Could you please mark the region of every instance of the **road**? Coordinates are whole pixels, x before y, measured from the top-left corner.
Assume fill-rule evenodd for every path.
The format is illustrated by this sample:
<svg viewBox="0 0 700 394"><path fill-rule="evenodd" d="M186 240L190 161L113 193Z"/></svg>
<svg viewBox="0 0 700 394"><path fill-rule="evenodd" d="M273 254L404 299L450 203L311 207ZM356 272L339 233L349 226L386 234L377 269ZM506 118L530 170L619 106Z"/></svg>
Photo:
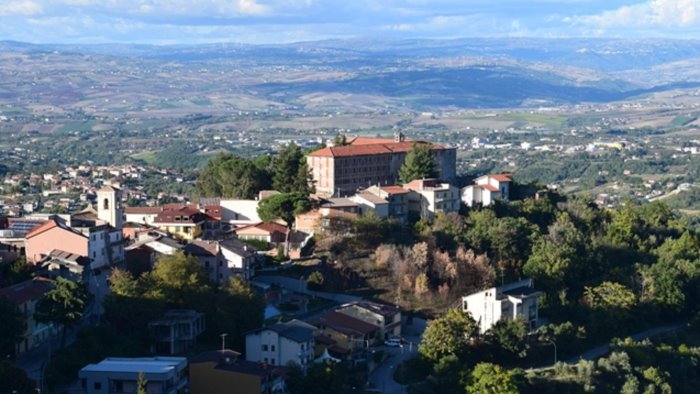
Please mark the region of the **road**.
<svg viewBox="0 0 700 394"><path fill-rule="evenodd" d="M333 293L307 290L305 280L296 279L284 276L279 276L259 275L254 278L254 281L269 284L277 284L286 288L291 291L297 292L335 301L342 304L354 301L358 301L362 300L362 297L355 296L339 293Z"/></svg>
<svg viewBox="0 0 700 394"><path fill-rule="evenodd" d="M406 386L400 384L394 380L393 375L398 365L404 361L417 355L417 346L421 337L412 336L408 337L404 336L405 342L403 348L397 347L393 347L381 346L376 349L381 350L390 355L385 361L370 374L370 383L379 393L394 394L405 393Z"/></svg>
<svg viewBox="0 0 700 394"><path fill-rule="evenodd" d="M664 326L657 327L640 332L630 336L633 340L638 341L665 333L675 331L687 325L687 321L684 321ZM574 364L581 360L594 360L603 356L610 352L611 348L610 344L605 344L589 350L575 357L565 360L566 363L570 364Z"/></svg>

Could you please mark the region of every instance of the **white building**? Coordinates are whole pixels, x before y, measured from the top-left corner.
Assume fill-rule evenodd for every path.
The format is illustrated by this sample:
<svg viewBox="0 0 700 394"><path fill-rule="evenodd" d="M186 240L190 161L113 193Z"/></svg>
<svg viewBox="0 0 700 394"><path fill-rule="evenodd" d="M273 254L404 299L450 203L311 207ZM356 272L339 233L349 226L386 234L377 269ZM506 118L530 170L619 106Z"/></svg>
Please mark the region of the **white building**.
<svg viewBox="0 0 700 394"><path fill-rule="evenodd" d="M309 328L292 324L275 324L267 327L260 328L247 334L246 339L246 361L263 362L270 365L285 366L290 362L296 363L305 369L314 360L314 330Z"/></svg>
<svg viewBox="0 0 700 394"><path fill-rule="evenodd" d="M462 297L462 310L471 314L478 325L482 334L488 330L501 319L513 320L519 317L524 318L533 330L536 326L538 315L538 299L543 293L534 289L532 279L526 279L499 287L495 287L476 293Z"/></svg>
<svg viewBox="0 0 700 394"><path fill-rule="evenodd" d="M464 187L461 191L461 199L467 206L471 207L475 205L487 206L492 204L497 198L507 202L510 197L509 190L512 180L510 174L493 174L491 175L485 175L480 177L475 180L475 184Z"/></svg>
<svg viewBox="0 0 700 394"><path fill-rule="evenodd" d="M256 249L237 239L228 239L221 241L217 241L195 240L185 246L184 251L186 254L196 256L200 263L200 265L205 269L211 281L219 283L225 283L235 276L239 276L246 280L250 280L255 273L255 269L257 262L257 253Z"/></svg>
<svg viewBox="0 0 700 394"><path fill-rule="evenodd" d="M389 202L385 199L369 192L363 191L348 198L358 206L358 212L360 215L373 214L381 218L389 218Z"/></svg>
<svg viewBox="0 0 700 394"><path fill-rule="evenodd" d="M136 393L139 374L143 372L147 385L147 393L175 394L184 393L188 386L187 357L146 357L144 358L107 358L96 364L89 364L81 369L79 373L81 384L85 392L92 394L125 393Z"/></svg>
<svg viewBox="0 0 700 394"><path fill-rule="evenodd" d="M259 200L221 199L219 205L222 207L221 218L222 223L232 224L236 226L250 225L262 222L257 212Z"/></svg>
<svg viewBox="0 0 700 394"><path fill-rule="evenodd" d="M384 339L401 336L401 313L399 307L367 301L359 301L342 305L336 309L336 312L344 314L366 322L375 325L379 327L379 336Z"/></svg>
<svg viewBox="0 0 700 394"><path fill-rule="evenodd" d="M435 179L424 179L420 180L414 180L402 186L413 193L408 194L408 208L409 212L417 213L422 220L433 220L438 212L448 213L451 212L459 212L460 206L460 197L458 188L447 183L441 182Z"/></svg>

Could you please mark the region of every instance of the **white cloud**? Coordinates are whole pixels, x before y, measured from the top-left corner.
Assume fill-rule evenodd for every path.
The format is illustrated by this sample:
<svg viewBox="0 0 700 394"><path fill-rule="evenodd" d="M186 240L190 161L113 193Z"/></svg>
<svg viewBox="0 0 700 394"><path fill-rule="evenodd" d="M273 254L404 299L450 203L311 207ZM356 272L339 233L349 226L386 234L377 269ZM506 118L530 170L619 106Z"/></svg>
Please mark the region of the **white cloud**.
<svg viewBox="0 0 700 394"><path fill-rule="evenodd" d="M582 16L564 19L565 23L572 20L577 23L596 26L600 28L629 27L646 27L650 26L663 27L688 27L700 22L700 2L696 0L650 0L643 3L620 7L616 9L605 11L599 14Z"/></svg>
<svg viewBox="0 0 700 394"><path fill-rule="evenodd" d="M22 0L18 1L11 1L7 4L1 5L0 8L0 16L19 15L35 15L40 14L43 10L42 6L38 3L34 1L30 0Z"/></svg>

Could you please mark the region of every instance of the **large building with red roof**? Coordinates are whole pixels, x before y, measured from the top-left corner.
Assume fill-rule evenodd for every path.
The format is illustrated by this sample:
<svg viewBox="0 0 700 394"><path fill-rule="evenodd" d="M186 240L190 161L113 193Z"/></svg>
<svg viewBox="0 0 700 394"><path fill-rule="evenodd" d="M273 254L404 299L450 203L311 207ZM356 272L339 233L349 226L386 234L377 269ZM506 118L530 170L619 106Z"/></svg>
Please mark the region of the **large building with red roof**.
<svg viewBox="0 0 700 394"><path fill-rule="evenodd" d="M327 196L347 196L352 195L359 189L367 188L372 185L394 185L398 180L398 174L408 152L415 144L428 144L423 141L406 141L402 134L398 133L393 140L389 139L367 138L359 137L351 140L349 145L329 147L321 149L312 153L307 156L307 163L312 172L317 192ZM452 181L456 176L456 148L433 144L432 148L436 158L436 164L439 174L439 178L446 181Z"/></svg>

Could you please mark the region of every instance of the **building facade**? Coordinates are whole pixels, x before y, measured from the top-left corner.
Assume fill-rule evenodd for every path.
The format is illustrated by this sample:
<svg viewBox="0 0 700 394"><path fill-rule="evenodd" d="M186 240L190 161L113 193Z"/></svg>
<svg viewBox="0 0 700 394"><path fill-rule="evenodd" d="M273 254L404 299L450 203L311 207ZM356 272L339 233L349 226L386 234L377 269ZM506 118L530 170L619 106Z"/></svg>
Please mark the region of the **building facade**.
<svg viewBox="0 0 700 394"><path fill-rule="evenodd" d="M415 144L428 144L423 141L406 141L400 133L392 140L388 139L358 138L351 141L349 145L329 147L315 151L307 156L307 163L312 173L317 193L327 196L333 196L340 197L352 195L357 191L373 185L394 185L398 180L398 173L405 159L406 155ZM451 181L456 178L456 149L439 145L432 145L440 180Z"/></svg>
<svg viewBox="0 0 700 394"><path fill-rule="evenodd" d="M291 362L305 368L314 360L314 330L304 327L287 324L275 324L270 326L265 327L252 331L246 335L246 360L256 362L262 362L269 365L284 366Z"/></svg>
<svg viewBox="0 0 700 394"><path fill-rule="evenodd" d="M188 363L186 357L146 357L142 358L107 358L96 364L89 364L80 370L79 377L84 392L90 394L136 393L139 374L143 373L147 384L147 393L176 394L183 394L188 392L188 376L187 369Z"/></svg>

